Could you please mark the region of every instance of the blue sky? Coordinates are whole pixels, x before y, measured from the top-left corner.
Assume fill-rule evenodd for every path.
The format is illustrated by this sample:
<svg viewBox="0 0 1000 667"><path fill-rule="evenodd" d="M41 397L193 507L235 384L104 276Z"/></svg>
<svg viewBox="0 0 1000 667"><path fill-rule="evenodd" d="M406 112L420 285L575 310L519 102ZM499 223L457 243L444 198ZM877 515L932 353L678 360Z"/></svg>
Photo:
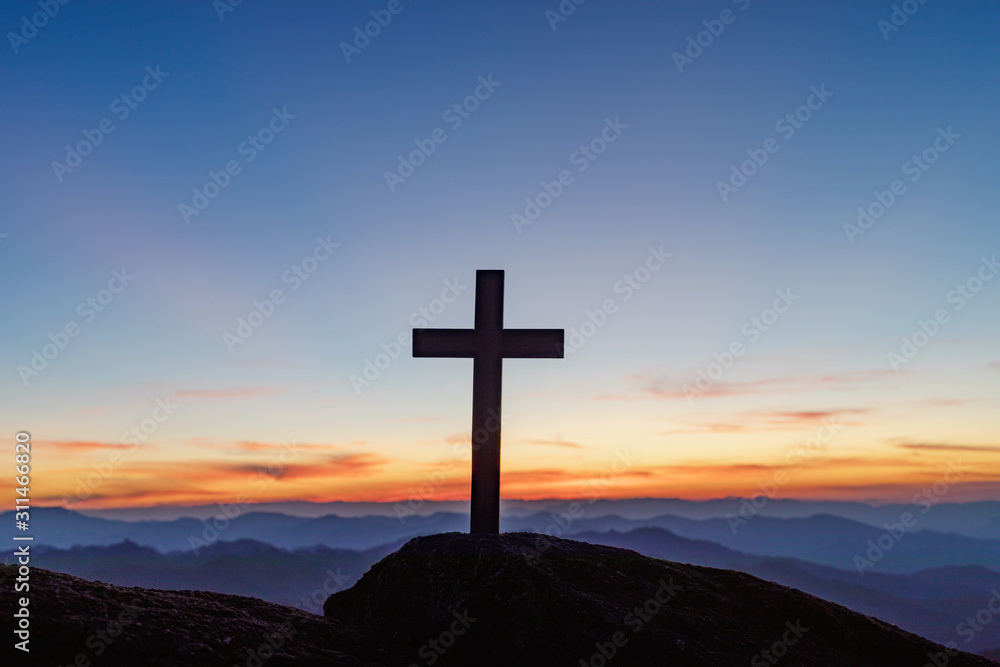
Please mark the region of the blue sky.
<svg viewBox="0 0 1000 667"><path fill-rule="evenodd" d="M803 496L909 497L898 485L933 479L946 454L963 451L983 462L969 494L996 493L995 453L947 448L996 448L999 284L989 283L960 311L947 295L1000 249L996 178L1000 8L983 2L927 2L886 39L877 22L892 19L892 3L732 3L586 2L553 28L545 14L559 3L401 3L402 10L348 63L341 45L388 3L244 2L223 15L207 0L178 3L70 2L27 40L4 50L0 271L6 326L0 328L4 428L32 430L43 449L38 483L56 499L167 396L184 405L92 497L105 503L186 502L232 494L232 461L249 467L284 440L311 443L316 461L333 461L329 474L277 495L328 499L391 498L401 483L449 461L467 428L471 364L460 360L412 360L406 351L358 394L350 381L454 279L468 286L433 326L471 327L475 269L507 270L506 326L576 328L608 298L620 306L585 346L565 361L506 361L504 462L512 472L511 497L562 495L628 445L641 452L643 474L622 482L613 493L702 497L746 493L766 470L739 466L778 465L786 448L811 436L824 416L851 423L795 491ZM734 342L748 342L742 325L771 306L779 289L799 297L697 401L687 401L681 390ZM201 461L208 472L180 497L166 498L145 469ZM288 297L246 342L231 351L222 337L276 288ZM913 360L894 371L887 357L941 308L950 319ZM536 221L518 231L510 220L565 169L574 179ZM390 191L384 174L441 127L447 137L405 181ZM781 147L724 202L717 185L771 137ZM898 178L907 190L852 244L844 229ZM189 224L178 210L234 159L241 170ZM671 260L626 302L614 286L661 246ZM84 322L77 305L100 292L123 266L136 277L92 322ZM82 329L36 377L17 370L72 320ZM58 177L52 168L106 118L116 126L78 167ZM340 245L294 292L282 276L314 252L318 237ZM724 13L731 21L680 73L673 57ZM955 140L915 182L902 169L949 128ZM122 119L111 105L159 67L167 75ZM443 114L480 88L480 76L500 84L454 129ZM832 93L789 138L775 123L809 101L814 87ZM270 122L277 109L288 124L249 162L238 147ZM621 134L581 172L572 155L601 135L610 118ZM0 11L0 27L16 34L38 3L10 1ZM469 479L463 467L441 497L461 497ZM695 473L713 466L733 467L715 483Z"/></svg>

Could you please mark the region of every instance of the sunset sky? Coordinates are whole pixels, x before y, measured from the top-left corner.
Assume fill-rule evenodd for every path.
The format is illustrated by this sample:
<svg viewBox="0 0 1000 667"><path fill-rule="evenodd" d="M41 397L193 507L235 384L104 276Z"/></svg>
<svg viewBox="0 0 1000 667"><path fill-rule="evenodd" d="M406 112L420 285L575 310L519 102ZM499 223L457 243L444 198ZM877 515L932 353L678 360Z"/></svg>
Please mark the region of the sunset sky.
<svg viewBox="0 0 1000 667"><path fill-rule="evenodd" d="M0 151L1 432L32 434L34 502L80 509L292 500L397 501L421 492L434 501L468 498L472 362L464 359L412 359L409 346L394 344L414 326L472 327L476 269L506 270L506 327L566 329L573 351L566 359L505 361L502 489L508 498L575 498L602 476L605 498L755 496L782 472L779 497L907 502L959 460L965 469L946 500L998 498L1000 488L1000 192L996 184L1000 151L1000 6L971 0L926 3L897 27L887 2L586 2L564 17L552 2L245 2L222 12L220 2L68 3L34 31L26 27L39 4L19 0L0 7L3 118Z"/></svg>

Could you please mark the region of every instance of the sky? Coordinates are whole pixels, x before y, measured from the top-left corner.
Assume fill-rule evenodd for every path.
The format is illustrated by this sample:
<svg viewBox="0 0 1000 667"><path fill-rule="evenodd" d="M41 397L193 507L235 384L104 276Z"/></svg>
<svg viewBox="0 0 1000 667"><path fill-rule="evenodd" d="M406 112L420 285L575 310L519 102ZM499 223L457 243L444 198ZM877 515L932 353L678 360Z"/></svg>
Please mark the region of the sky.
<svg viewBox="0 0 1000 667"><path fill-rule="evenodd" d="M468 359L413 359L407 337L413 327L472 327L476 269L505 269L505 326L567 330L567 358L504 361L502 493L505 498L660 497L699 499L744 496L907 502L928 489L942 502L996 498L1000 489L1000 235L996 157L1000 152L1000 6L986 2L702 2L364 2L14 2L1 7L0 131L0 433L30 433L33 502L82 509L247 502L467 500L472 366Z"/></svg>

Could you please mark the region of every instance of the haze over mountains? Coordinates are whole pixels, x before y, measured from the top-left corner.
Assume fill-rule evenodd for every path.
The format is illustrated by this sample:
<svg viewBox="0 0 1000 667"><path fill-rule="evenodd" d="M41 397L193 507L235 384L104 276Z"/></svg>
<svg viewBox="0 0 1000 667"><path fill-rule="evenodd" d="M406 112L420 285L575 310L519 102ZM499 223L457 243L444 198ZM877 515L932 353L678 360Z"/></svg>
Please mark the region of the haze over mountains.
<svg viewBox="0 0 1000 667"><path fill-rule="evenodd" d="M874 505L860 502L799 500L782 498L770 499L761 496L754 499L731 497L702 501L654 498L614 499L597 499L581 501L586 519L611 515L628 519L646 519L667 514L690 519L724 518L748 513L747 503L758 516L778 518L804 518L820 514L842 517L878 527L887 522L895 522L905 511L918 514L921 528L991 539L1000 539L1000 500L961 503L939 502L925 511L926 504L907 504L895 503ZM315 518L333 514L343 517L384 516L394 517L426 516L440 512L469 513L469 502L421 500L417 502L306 502L256 503L243 511L275 512L291 516ZM83 515L129 521L160 519L167 520L185 517L208 518L222 514L221 505L169 506L90 510L79 510ZM501 499L502 518L522 517L541 512L566 512L571 502L563 499L531 500Z"/></svg>
<svg viewBox="0 0 1000 667"><path fill-rule="evenodd" d="M997 567L1000 562L1000 536L989 537L1000 513L1000 502L940 505L923 514L912 506L899 512L892 508L884 524L874 517L886 515L885 508L875 508L866 522L819 513L805 518L776 518L756 515L737 523L731 518L694 519L666 514L644 518L629 518L590 510L570 512L565 503L561 510L504 517L503 531L527 531L558 535L653 527L664 528L679 536L712 541L738 551L765 556L788 556L843 569L908 573L947 565ZM417 536L468 529L468 515L452 512L401 517L379 516L348 517L329 515L312 518L294 517L272 512L232 510L227 517L218 506L213 519L178 518L166 521L153 520L127 521L100 518L58 508L34 509L36 541L63 549L79 545L111 545L127 540L162 551L196 551L217 542L251 539L288 549L325 545L332 548L367 549ZM914 518L910 528L905 527L900 517L907 512ZM948 524L936 515L961 515ZM13 519L9 512L0 515L4 520Z"/></svg>

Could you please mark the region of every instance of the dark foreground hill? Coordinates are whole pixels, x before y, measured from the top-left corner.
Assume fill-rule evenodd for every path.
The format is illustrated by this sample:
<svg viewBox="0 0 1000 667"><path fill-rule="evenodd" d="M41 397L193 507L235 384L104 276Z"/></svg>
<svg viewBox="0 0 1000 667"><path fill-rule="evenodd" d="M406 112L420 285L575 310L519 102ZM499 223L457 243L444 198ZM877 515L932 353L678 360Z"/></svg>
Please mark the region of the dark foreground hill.
<svg viewBox="0 0 1000 667"><path fill-rule="evenodd" d="M332 595L325 605L326 618L250 598L213 593L117 587L38 569L31 570L31 661L24 661L8 639L0 648L0 664L149 666L422 665L675 665L679 666L782 665L921 666L935 659L941 664L945 648L881 622L802 593L740 573L655 560L626 550L550 538L545 549L536 552L538 534L471 535L452 533L414 539L375 565L352 589ZM983 657L955 653L947 662L950 667L995 666ZM0 590L0 613L10 620L15 600L9 585Z"/></svg>
<svg viewBox="0 0 1000 667"><path fill-rule="evenodd" d="M523 533L472 535L452 533L416 538L378 563L353 588L332 595L323 608L328 619L371 634L391 650L410 656L413 663L448 665L668 665L698 667L775 664L842 667L895 666L920 667L935 658L953 667L994 664L984 658L967 654L945 655L943 647L882 622L809 595L741 573L669 562L645 557L631 551Z"/></svg>
<svg viewBox="0 0 1000 667"><path fill-rule="evenodd" d="M197 591L172 591L114 586L36 568L30 571L30 654L14 649L14 642L7 638L0 647L0 665L42 667L184 667L188 666L309 667L329 666L364 667L405 664L370 641L365 635L300 610L247 597ZM0 590L0 614L9 620L15 609L10 585ZM13 566L2 566L13 579Z"/></svg>

